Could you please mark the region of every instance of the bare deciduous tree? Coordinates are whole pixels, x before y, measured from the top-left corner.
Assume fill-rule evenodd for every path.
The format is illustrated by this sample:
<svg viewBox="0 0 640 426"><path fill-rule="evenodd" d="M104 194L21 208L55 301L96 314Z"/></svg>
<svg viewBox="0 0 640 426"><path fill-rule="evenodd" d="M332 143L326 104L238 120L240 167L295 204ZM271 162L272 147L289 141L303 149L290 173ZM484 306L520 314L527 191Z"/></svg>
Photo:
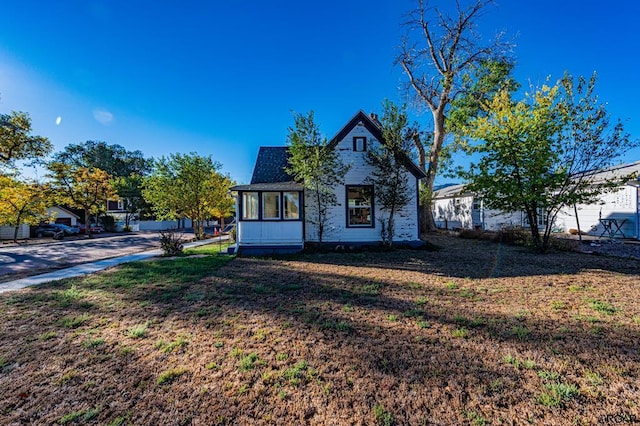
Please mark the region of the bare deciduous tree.
<svg viewBox="0 0 640 426"><path fill-rule="evenodd" d="M419 161L427 176L423 182L425 193L431 194L438 169L440 155L445 141L447 113L451 103L469 87L468 80L474 76L473 71L489 61L500 59L508 47L499 35L486 44L476 31L476 24L478 19L492 2L491 0L475 0L469 7L464 7L459 0L455 1L456 12L455 16L448 15L436 7L430 7L427 0L418 0L418 8L409 14L409 19L405 24L408 31L400 47L401 51L395 62L401 66L408 78L407 94L420 104L424 104L431 111L433 119L433 138L413 138L420 156ZM428 201L423 204L423 218L422 222L428 231L435 230L435 224L431 210L431 203ZM430 143L430 148L424 145Z"/></svg>

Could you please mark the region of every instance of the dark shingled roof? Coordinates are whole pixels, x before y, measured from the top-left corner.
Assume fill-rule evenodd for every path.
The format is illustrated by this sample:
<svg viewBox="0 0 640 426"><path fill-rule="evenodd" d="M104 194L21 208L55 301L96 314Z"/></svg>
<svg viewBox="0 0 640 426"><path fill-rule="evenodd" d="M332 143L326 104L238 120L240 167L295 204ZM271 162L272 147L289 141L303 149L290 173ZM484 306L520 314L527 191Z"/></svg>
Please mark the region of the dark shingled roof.
<svg viewBox="0 0 640 426"><path fill-rule="evenodd" d="M288 166L289 153L287 147L260 147L250 184L290 182L294 180L292 176L287 173L284 169Z"/></svg>

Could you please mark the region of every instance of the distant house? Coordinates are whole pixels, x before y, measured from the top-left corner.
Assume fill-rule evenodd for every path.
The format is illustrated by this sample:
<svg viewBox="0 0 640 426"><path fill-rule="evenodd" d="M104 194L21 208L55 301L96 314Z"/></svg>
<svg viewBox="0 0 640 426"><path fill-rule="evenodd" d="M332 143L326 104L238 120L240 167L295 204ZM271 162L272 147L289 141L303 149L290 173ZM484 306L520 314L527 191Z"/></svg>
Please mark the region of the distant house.
<svg viewBox="0 0 640 426"><path fill-rule="evenodd" d="M253 254L298 252L303 249L305 242L318 242L317 228L305 218L305 209L310 203L301 184L295 181L285 170L288 165L288 148L283 147L260 147L250 185L237 185L232 190L237 191L237 249L239 253ZM376 119L360 111L329 141L329 146L340 154L343 163L352 165L343 182L333 189L341 205L333 207L329 213L330 221L323 237L324 243L338 245L355 245L376 243L381 240L380 225L377 220L383 213L375 203L375 187L366 181L373 168L365 160L366 150L379 143L384 144L381 129ZM408 205L398 212L396 218L396 230L394 240L400 242L419 242L418 181L425 176L417 165L408 160L405 172L409 179L411 191L414 195Z"/></svg>
<svg viewBox="0 0 640 426"><path fill-rule="evenodd" d="M46 209L48 214L54 218L54 222L70 226L76 226L80 217L78 215L63 207L58 205Z"/></svg>
<svg viewBox="0 0 640 426"><path fill-rule="evenodd" d="M576 218L575 209L571 206L560 211L553 225L553 230L557 232L568 232L572 229L577 230L579 220L581 232L596 236L610 236L611 232L618 231L612 236L640 239L640 180L637 178L630 181L621 181L620 185L612 191L602 194L596 203L577 205L578 221ZM514 212L508 213L486 208L481 198L466 190L464 184L444 187L434 192L433 203L434 219L438 228L457 229L471 229L496 230L512 226L527 226L527 218L525 212ZM640 161L607 169L593 175L595 180L613 177L622 177L635 173L640 177ZM544 226L547 219L544 211L539 211L539 225ZM613 229L607 229L608 224L615 221Z"/></svg>

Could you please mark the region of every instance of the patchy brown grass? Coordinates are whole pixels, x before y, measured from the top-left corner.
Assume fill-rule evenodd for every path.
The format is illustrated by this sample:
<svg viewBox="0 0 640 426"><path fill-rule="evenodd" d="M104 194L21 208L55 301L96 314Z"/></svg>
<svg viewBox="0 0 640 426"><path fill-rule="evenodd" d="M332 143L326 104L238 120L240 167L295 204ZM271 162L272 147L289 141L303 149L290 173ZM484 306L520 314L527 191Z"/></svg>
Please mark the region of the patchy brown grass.
<svg viewBox="0 0 640 426"><path fill-rule="evenodd" d="M458 238L432 237L444 250L433 252L400 250L392 253L319 254L277 259L212 257L132 264L90 277L0 295L0 424L385 424L627 424L640 422L640 355L637 348L640 329L640 262L572 253L537 255L520 248Z"/></svg>

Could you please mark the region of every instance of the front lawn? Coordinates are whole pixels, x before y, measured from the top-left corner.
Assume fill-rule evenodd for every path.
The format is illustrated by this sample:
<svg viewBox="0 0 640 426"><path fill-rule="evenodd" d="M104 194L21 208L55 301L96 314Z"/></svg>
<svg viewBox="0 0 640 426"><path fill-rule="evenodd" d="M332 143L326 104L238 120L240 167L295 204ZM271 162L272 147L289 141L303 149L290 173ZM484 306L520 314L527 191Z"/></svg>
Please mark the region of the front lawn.
<svg viewBox="0 0 640 426"><path fill-rule="evenodd" d="M208 424L448 424L628 424L640 421L640 274L640 261L567 253L536 255L521 248L447 237L432 237L443 249L437 252L402 250L389 253L345 253L303 255L278 259L232 257L216 255L134 263L95 275L0 295L0 424Z"/></svg>

